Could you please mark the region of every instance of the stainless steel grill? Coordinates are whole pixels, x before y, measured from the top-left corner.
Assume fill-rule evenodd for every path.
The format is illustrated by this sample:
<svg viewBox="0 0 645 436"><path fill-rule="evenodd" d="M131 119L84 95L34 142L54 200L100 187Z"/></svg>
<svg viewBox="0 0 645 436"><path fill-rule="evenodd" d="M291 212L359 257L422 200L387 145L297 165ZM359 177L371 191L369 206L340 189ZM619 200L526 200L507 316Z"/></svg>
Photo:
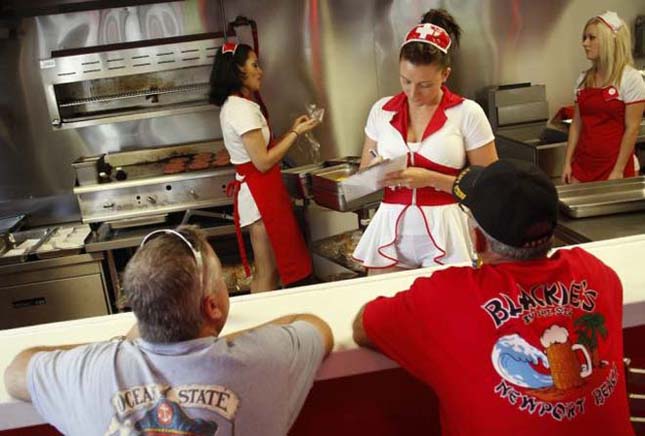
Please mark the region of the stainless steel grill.
<svg viewBox="0 0 645 436"><path fill-rule="evenodd" d="M81 127L99 124L216 109L208 103L209 74L216 51L224 42L223 34L204 34L187 37L174 38L53 52L51 58L40 61L41 74L46 96L51 125L56 129Z"/></svg>
<svg viewBox="0 0 645 436"><path fill-rule="evenodd" d="M228 205L232 204L232 198L228 197L226 191L227 184L234 179L235 169L226 160L209 158L205 169L191 170L189 164L177 174L164 174L171 158L191 159L198 155L210 154L214 157L225 153L222 140L218 141L139 150L82 158L73 164L77 174L77 186L73 189L79 204L83 223L96 223L109 222L116 226L126 227L140 225L151 220L163 221L162 217L169 213L174 212Z"/></svg>

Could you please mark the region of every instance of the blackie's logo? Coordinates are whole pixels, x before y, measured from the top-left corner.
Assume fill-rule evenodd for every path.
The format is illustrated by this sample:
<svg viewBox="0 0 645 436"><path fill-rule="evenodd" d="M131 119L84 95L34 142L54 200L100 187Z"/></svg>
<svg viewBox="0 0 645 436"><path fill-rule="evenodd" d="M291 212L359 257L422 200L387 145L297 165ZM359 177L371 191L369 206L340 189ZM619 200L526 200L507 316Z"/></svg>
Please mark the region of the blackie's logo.
<svg viewBox="0 0 645 436"><path fill-rule="evenodd" d="M570 315L573 309L578 309L588 312L594 312L598 291L588 288L587 281L583 280L579 282L573 282L568 286L561 282L536 285L527 290L520 288L518 295L515 300L503 292L498 296L487 301L481 306L492 319L496 328L513 319L522 318L526 324L530 324L534 319L560 315Z"/></svg>

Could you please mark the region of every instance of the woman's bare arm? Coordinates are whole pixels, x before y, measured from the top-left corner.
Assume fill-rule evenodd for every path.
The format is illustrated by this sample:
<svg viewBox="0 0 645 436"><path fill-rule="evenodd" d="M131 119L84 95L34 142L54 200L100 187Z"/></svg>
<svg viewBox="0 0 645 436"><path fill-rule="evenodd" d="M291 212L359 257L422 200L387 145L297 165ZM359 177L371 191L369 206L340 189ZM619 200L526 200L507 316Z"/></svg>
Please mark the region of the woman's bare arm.
<svg viewBox="0 0 645 436"><path fill-rule="evenodd" d="M608 179L619 179L623 177L624 168L632 157L642 118L643 112L645 108L645 102L640 102L626 105L625 110L625 129L621 141L618 157L614 167Z"/></svg>

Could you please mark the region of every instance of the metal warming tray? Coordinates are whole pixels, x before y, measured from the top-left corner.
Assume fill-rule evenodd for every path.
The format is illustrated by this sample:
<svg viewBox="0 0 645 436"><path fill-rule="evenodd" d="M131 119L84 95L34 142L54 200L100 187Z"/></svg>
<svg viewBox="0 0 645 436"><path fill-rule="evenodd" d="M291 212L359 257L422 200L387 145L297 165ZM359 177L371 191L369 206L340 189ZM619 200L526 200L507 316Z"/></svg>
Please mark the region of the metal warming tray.
<svg viewBox="0 0 645 436"><path fill-rule="evenodd" d="M314 171L311 173L313 198L319 205L342 212L355 210L367 205L379 202L382 198L382 190L348 202L345 197L341 182L358 171L358 165L349 163L345 163Z"/></svg>
<svg viewBox="0 0 645 436"><path fill-rule="evenodd" d="M310 164L282 170L282 175L283 181L288 192L292 198L301 199L310 198L312 197L311 188L311 172L325 167L323 163L313 163L315 164Z"/></svg>
<svg viewBox="0 0 645 436"><path fill-rule="evenodd" d="M641 210L645 210L645 175L626 179L557 186L561 211L570 217L577 218L604 215Z"/></svg>
<svg viewBox="0 0 645 436"><path fill-rule="evenodd" d="M309 199L313 197L312 188L312 175L315 171L329 167L344 164L350 164L356 166L360 165L360 156L344 156L316 163L309 164L287 169L282 171L282 177L287 190L292 198L301 199Z"/></svg>
<svg viewBox="0 0 645 436"><path fill-rule="evenodd" d="M50 228L43 228L41 229L35 229L11 233L8 239L9 244L3 248L0 254L0 265L18 263L26 261L29 255L35 252L50 236L54 229Z"/></svg>

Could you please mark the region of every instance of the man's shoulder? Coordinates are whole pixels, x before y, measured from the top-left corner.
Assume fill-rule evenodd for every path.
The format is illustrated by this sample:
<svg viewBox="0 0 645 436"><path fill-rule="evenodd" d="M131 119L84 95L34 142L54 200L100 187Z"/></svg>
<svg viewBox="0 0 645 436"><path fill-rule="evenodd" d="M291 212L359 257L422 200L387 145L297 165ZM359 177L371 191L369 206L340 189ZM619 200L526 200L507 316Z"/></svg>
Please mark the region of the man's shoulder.
<svg viewBox="0 0 645 436"><path fill-rule="evenodd" d="M609 268L601 260L591 253L580 247L572 247L570 248L564 248L556 251L551 257L552 260L556 260L573 262L576 266L591 265L601 266L605 268Z"/></svg>
<svg viewBox="0 0 645 436"><path fill-rule="evenodd" d="M241 347L270 349L281 344L288 345L295 344L305 339L319 340L319 335L315 326L307 321L302 320L298 320L288 324L268 324L254 328L246 332L235 338L234 343Z"/></svg>
<svg viewBox="0 0 645 436"><path fill-rule="evenodd" d="M446 285L449 285L455 289L463 289L460 285L472 282L481 271L470 266L451 266L451 267L433 272L430 276L425 276L415 279L411 288L415 290L425 290L442 287Z"/></svg>
<svg viewBox="0 0 645 436"><path fill-rule="evenodd" d="M469 280L476 276L479 272L479 270L469 265L465 266L451 266L447 268L434 272L428 279L432 279L433 277L436 279L456 278L458 280Z"/></svg>

